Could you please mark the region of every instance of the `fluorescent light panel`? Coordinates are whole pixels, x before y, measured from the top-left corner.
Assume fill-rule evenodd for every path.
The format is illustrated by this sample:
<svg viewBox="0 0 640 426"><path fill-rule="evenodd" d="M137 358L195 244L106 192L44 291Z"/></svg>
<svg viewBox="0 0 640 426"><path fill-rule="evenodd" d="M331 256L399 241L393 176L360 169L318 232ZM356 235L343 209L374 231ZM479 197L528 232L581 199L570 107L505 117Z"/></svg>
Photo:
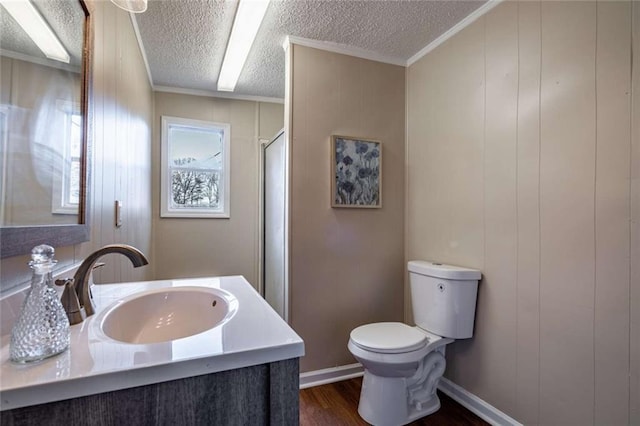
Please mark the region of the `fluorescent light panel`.
<svg viewBox="0 0 640 426"><path fill-rule="evenodd" d="M0 3L27 34L44 54L48 58L66 63L70 63L70 57L60 41L44 19L29 0L0 0Z"/></svg>
<svg viewBox="0 0 640 426"><path fill-rule="evenodd" d="M147 11L147 0L111 0L113 4L129 12L134 13L141 13Z"/></svg>
<svg viewBox="0 0 640 426"><path fill-rule="evenodd" d="M237 83L240 74L243 68L250 50L263 19L267 8L269 4L269 0L240 0L220 73L217 88L220 91L233 91Z"/></svg>

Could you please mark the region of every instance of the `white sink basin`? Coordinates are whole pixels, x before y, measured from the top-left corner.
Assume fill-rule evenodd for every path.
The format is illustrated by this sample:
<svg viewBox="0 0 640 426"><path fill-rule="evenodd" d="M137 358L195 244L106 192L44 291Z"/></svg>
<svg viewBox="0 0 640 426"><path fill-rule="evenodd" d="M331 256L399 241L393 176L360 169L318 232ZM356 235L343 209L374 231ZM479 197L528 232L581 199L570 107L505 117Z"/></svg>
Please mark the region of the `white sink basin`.
<svg viewBox="0 0 640 426"><path fill-rule="evenodd" d="M164 342L187 337L210 330L223 324L231 318L236 312L238 303L235 297L229 293L220 289L190 286L188 287L164 288L135 294L119 301L113 306L107 309L102 319L100 326L105 335L115 340L127 343L144 344Z"/></svg>

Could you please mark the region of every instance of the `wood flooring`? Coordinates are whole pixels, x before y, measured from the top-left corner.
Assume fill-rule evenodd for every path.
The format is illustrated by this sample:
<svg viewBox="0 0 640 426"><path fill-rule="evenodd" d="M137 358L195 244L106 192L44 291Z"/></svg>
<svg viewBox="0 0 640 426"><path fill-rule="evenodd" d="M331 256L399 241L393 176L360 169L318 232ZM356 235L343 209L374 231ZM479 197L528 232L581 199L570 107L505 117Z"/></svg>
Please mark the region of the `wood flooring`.
<svg viewBox="0 0 640 426"><path fill-rule="evenodd" d="M357 411L361 387L362 377L305 389L300 391L300 425L307 426L368 425L359 415ZM442 393L438 392L442 407L437 412L411 423L411 425L440 425L444 426L483 425L489 425L487 423L447 396Z"/></svg>

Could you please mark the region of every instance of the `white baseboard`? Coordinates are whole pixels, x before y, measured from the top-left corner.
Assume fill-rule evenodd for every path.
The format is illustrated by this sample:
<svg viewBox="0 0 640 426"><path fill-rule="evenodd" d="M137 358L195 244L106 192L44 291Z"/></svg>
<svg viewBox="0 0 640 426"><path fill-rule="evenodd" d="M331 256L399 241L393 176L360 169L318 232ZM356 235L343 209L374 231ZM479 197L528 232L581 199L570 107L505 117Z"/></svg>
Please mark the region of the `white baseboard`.
<svg viewBox="0 0 640 426"><path fill-rule="evenodd" d="M480 398L442 376L439 382L438 389L469 410L484 420L493 425L498 425L521 426L523 425Z"/></svg>
<svg viewBox="0 0 640 426"><path fill-rule="evenodd" d="M336 367L302 373L300 375L300 389L303 389L335 382L346 380L357 377L361 377L363 374L362 364L357 363Z"/></svg>

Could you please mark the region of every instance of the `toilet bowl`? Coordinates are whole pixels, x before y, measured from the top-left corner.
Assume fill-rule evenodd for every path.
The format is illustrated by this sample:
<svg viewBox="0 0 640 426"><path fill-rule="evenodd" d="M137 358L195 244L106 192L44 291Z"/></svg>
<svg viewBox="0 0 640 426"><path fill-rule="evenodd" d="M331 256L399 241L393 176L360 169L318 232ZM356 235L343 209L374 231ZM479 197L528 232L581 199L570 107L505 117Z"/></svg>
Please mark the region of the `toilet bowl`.
<svg viewBox="0 0 640 426"><path fill-rule="evenodd" d="M412 297L412 304L417 325L413 327L397 322L385 322L362 325L351 332L348 349L364 369L364 375L358 410L363 419L376 426L389 426L402 425L435 412L441 407L436 392L438 382L446 368L445 346L458 338L467 338L472 336L479 271L464 268L421 261L413 261L408 264Z"/></svg>
<svg viewBox="0 0 640 426"><path fill-rule="evenodd" d="M405 424L434 412L441 407L436 392L437 381L445 371L444 346L454 340L435 335L423 330L400 323L369 323L353 330L348 345L350 351L363 366L365 371L358 411L361 417L369 423L380 426Z"/></svg>

